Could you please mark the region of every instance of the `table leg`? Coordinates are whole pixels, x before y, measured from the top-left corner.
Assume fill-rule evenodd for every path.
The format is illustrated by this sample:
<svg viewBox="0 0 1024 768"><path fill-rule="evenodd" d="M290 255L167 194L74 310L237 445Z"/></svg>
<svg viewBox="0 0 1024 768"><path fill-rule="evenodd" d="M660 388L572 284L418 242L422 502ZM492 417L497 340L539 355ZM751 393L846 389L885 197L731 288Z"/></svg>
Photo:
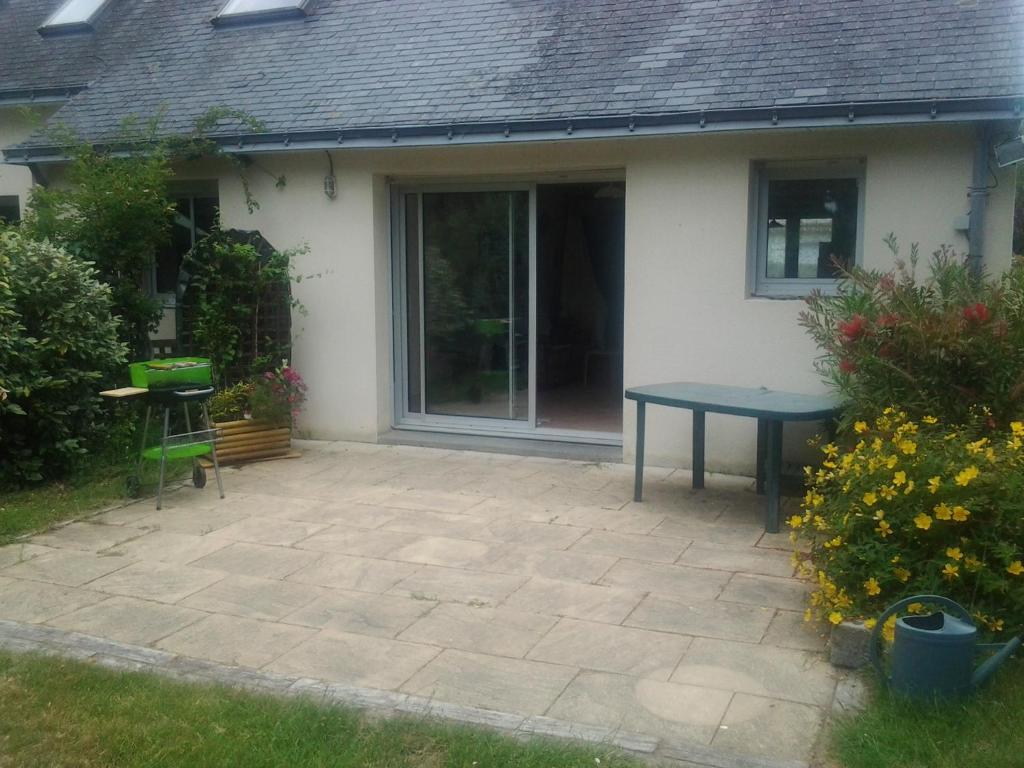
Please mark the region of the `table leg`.
<svg viewBox="0 0 1024 768"><path fill-rule="evenodd" d="M776 420L767 420L766 457L767 503L766 509L765 530L769 533L778 533L780 528L780 493L783 423Z"/></svg>
<svg viewBox="0 0 1024 768"><path fill-rule="evenodd" d="M762 496L765 492L765 467L767 443L767 420L763 418L757 418L757 425L756 452L756 493Z"/></svg>
<svg viewBox="0 0 1024 768"><path fill-rule="evenodd" d="M704 488L705 455L705 429L706 415L704 411L693 410L693 449L692 486L695 490Z"/></svg>
<svg viewBox="0 0 1024 768"><path fill-rule="evenodd" d="M635 457L634 501L639 503L642 499L645 432L645 410L646 402L637 400L637 413Z"/></svg>

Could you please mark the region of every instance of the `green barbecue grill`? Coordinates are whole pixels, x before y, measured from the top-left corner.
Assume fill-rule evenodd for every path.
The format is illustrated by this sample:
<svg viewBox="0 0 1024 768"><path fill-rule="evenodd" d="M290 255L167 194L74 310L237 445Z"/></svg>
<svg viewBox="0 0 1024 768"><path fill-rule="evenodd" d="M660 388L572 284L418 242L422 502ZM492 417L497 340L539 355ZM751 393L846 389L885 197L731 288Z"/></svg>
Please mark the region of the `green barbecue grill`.
<svg viewBox="0 0 1024 768"><path fill-rule="evenodd" d="M224 497L215 444L218 433L211 426L207 404L214 392L210 362L207 358L182 357L131 363L129 369L132 386L147 389L147 405L135 475L128 480L128 490L131 495L138 495L141 483L142 460L159 461L159 482L155 507L161 510L167 460L191 458L193 484L198 490L206 486L206 470L199 462L200 457L210 455L217 483L220 499ZM163 428L160 442L151 446L147 445L150 422L155 410L162 413ZM185 432L171 433L171 415L180 405L184 418ZM193 430L189 405L198 406L202 417L203 429Z"/></svg>

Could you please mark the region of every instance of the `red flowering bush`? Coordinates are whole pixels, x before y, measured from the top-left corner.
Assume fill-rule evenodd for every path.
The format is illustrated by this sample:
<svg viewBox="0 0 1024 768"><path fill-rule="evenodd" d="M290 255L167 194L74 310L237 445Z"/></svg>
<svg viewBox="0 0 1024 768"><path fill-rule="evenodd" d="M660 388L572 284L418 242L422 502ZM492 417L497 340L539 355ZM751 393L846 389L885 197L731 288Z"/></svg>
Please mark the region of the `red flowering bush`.
<svg viewBox="0 0 1024 768"><path fill-rule="evenodd" d="M266 372L256 380L250 399L252 417L259 420L277 423L290 423L292 418L298 415L305 400L307 388L299 373L285 363L280 368Z"/></svg>
<svg viewBox="0 0 1024 768"><path fill-rule="evenodd" d="M845 419L874 421L894 402L913 419L935 414L951 425L968 422L971 405L984 407L991 415L991 427L1003 427L1024 415L1024 263L1018 260L1006 273L995 279L972 274L962 258L947 247L936 252L928 264L928 277L918 280L918 251L913 247L908 263L900 260L895 237L887 241L897 258L897 268L888 274L856 268L845 274L836 295L813 294L800 318L824 353L817 363L820 371L850 403Z"/></svg>

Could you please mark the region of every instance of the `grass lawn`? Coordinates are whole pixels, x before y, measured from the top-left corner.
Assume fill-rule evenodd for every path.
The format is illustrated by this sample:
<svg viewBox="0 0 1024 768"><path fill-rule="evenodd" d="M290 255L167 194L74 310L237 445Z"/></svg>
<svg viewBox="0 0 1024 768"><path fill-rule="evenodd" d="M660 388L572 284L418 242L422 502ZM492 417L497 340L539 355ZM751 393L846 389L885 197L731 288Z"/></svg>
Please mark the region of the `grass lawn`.
<svg viewBox="0 0 1024 768"><path fill-rule="evenodd" d="M73 661L0 653L0 766L90 768L96 766L136 767L259 766L382 768L440 768L450 766L486 768L639 767L640 763L606 750L544 740L521 741L497 733L423 720L368 718L356 711L321 706L309 701L262 696L219 687L183 684L144 674L116 672Z"/></svg>
<svg viewBox="0 0 1024 768"><path fill-rule="evenodd" d="M978 695L957 703L940 706L913 705L879 691L868 710L856 717L839 723L833 731L833 756L842 768L1020 768L1024 761L1024 660L1011 661L998 671L991 685Z"/></svg>
<svg viewBox="0 0 1024 768"><path fill-rule="evenodd" d="M127 463L105 465L97 462L68 479L21 490L0 492L0 545L7 544L20 535L44 530L53 523L87 514L125 499L126 478L135 468ZM145 462L143 493L147 495L155 493L156 474L151 462ZM190 463L186 460L169 463L168 475L172 480L186 476L190 471Z"/></svg>

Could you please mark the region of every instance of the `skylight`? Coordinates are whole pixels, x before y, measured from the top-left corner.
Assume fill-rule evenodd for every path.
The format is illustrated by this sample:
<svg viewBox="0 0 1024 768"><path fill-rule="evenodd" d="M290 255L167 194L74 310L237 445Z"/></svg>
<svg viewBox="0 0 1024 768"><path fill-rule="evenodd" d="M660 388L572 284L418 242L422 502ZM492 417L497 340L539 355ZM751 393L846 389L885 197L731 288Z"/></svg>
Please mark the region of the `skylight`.
<svg viewBox="0 0 1024 768"><path fill-rule="evenodd" d="M215 22L238 21L253 19L274 18L305 15L311 0L229 0L214 20Z"/></svg>
<svg viewBox="0 0 1024 768"><path fill-rule="evenodd" d="M91 29L93 23L109 0L66 0L43 24L38 30L43 33L67 31L86 31Z"/></svg>

